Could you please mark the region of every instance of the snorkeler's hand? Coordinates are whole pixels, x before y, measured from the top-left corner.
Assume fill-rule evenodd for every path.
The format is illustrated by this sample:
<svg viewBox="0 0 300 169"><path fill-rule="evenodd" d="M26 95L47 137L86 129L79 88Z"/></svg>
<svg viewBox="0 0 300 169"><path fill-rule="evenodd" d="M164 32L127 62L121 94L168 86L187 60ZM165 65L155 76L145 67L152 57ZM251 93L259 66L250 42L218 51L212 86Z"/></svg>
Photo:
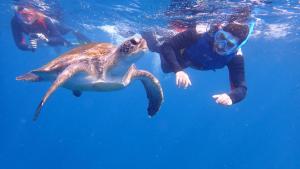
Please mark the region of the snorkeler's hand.
<svg viewBox="0 0 300 169"><path fill-rule="evenodd" d="M180 89L180 87L184 87L186 89L187 87L192 85L188 75L183 71L179 71L177 72L176 73L176 84Z"/></svg>
<svg viewBox="0 0 300 169"><path fill-rule="evenodd" d="M47 42L49 42L49 39L42 33L36 33L37 38L40 40Z"/></svg>
<svg viewBox="0 0 300 169"><path fill-rule="evenodd" d="M37 39L30 39L28 47L29 48L34 51L37 47Z"/></svg>
<svg viewBox="0 0 300 169"><path fill-rule="evenodd" d="M233 103L229 95L225 93L221 94L211 96L215 99L215 100L217 104L226 105L224 106L229 106L233 104Z"/></svg>

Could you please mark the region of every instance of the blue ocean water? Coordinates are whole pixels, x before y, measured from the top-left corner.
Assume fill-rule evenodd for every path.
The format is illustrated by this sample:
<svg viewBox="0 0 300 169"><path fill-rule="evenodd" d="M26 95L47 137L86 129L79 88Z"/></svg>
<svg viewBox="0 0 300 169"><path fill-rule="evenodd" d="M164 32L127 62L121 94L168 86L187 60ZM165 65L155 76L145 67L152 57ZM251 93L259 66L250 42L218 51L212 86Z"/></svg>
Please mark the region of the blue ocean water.
<svg viewBox="0 0 300 169"><path fill-rule="evenodd" d="M146 115L147 102L144 88L139 82L135 82L126 89L108 93L85 93L79 98L74 97L70 91L61 88L54 93L45 106L37 123L31 120L35 109L41 98L49 87L50 83L28 83L16 81L14 77L39 67L58 56L56 51L48 47L42 47L34 53L21 51L15 47L10 28L10 20L13 15L11 2L0 0L0 39L1 53L0 62L1 66L0 123L0 169L154 169L300 169L300 91L299 26L300 6L297 1L282 0L256 6L256 23L255 32L243 49L246 60L246 75L248 87L248 94L245 100L231 107L223 107L215 104L211 96L229 90L228 73L226 69L206 72L187 69L193 84L188 90L176 88L174 74L166 75L161 72L158 63L158 55L148 52L143 59L137 63L138 67L147 69L154 73L160 80L164 90L165 100L159 114L150 120ZM145 28L165 25L164 12L168 7L170 1L140 0L105 0L101 1L91 0L60 1L64 14L64 22L76 28L94 40L118 43L120 37Z"/></svg>

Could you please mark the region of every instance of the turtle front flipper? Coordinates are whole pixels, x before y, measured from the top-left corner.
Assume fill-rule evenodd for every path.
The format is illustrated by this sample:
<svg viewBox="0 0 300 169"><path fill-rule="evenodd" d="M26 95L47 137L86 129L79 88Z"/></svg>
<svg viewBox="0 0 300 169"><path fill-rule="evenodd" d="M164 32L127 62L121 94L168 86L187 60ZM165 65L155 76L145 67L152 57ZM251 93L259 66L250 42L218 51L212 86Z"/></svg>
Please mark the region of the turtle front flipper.
<svg viewBox="0 0 300 169"><path fill-rule="evenodd" d="M146 91L148 100L149 100L148 109L148 115L151 117L155 115L157 111L159 111L161 105L163 101L163 91L158 79L153 75L150 72L142 70L137 70L134 64L132 64L127 73L124 77L122 81L125 87L126 86L133 80L136 79L141 80Z"/></svg>
<svg viewBox="0 0 300 169"><path fill-rule="evenodd" d="M84 72L89 73L89 72L86 65L84 64L75 64L77 65L72 65L68 66L65 70L61 72L53 83L52 85L42 99L35 112L35 114L33 120L35 121L38 119L40 112L43 106L49 97L56 89L62 85L69 79L76 74L80 72Z"/></svg>

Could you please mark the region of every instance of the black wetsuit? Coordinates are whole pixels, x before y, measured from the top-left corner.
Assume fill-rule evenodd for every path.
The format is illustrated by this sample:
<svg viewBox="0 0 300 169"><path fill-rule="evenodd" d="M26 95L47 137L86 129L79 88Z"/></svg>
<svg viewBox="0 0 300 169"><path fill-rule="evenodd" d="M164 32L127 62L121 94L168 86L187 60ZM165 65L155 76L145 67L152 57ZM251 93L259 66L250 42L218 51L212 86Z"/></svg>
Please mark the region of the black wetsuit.
<svg viewBox="0 0 300 169"><path fill-rule="evenodd" d="M187 56L185 54L184 50L196 43L199 39L204 37L204 34L198 34L195 29L190 29L181 33L166 41L160 48L160 53L162 65L162 68L165 73L173 72L177 72L182 70L187 67L191 67L200 70L209 70L218 69L222 67L217 67L213 68L209 67L209 69L200 63L193 63L191 59ZM236 103L240 101L246 97L247 87L245 82L244 59L242 55L235 53L229 61L220 66L226 66L228 67L231 86L231 91L229 95L233 102ZM210 51L207 53L214 53L214 55L217 55L213 50L212 44L209 48ZM212 42L207 41L207 44L212 43ZM198 56L201 57L207 57L205 56ZM204 53L199 55L205 55Z"/></svg>
<svg viewBox="0 0 300 169"><path fill-rule="evenodd" d="M26 39L24 35L28 35L29 36L32 34L41 33L45 35L48 39L50 41L46 43L51 46L56 46L69 45L69 42L63 38L62 34L63 35L71 31L72 30L68 28L58 24L46 17L41 19L39 19L32 24L30 25L25 24L20 21L17 17L18 16L14 16L11 21L11 26L14 39L16 44L19 49L24 50L32 50L26 42Z"/></svg>

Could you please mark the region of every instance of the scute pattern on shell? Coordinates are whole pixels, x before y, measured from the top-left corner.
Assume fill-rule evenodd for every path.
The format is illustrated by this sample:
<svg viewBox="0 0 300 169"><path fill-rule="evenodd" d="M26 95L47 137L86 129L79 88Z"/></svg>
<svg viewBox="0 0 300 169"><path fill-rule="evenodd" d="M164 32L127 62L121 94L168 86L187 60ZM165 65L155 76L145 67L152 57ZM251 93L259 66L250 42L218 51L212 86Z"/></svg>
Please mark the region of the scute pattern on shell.
<svg viewBox="0 0 300 169"><path fill-rule="evenodd" d="M94 60L93 58L101 59L101 58L106 56L113 52L116 48L115 46L109 43L93 43L85 45L75 48L68 52L55 59L46 65L39 69L37 70L40 71L53 71L57 69L63 68L71 64L80 62L84 62L91 59Z"/></svg>
<svg viewBox="0 0 300 169"><path fill-rule="evenodd" d="M108 54L115 48L112 44L108 43L93 43L85 45L72 49L71 51L70 51L62 55L61 57L65 57L67 55L74 55L82 54L86 55L88 57L100 56L104 56Z"/></svg>

